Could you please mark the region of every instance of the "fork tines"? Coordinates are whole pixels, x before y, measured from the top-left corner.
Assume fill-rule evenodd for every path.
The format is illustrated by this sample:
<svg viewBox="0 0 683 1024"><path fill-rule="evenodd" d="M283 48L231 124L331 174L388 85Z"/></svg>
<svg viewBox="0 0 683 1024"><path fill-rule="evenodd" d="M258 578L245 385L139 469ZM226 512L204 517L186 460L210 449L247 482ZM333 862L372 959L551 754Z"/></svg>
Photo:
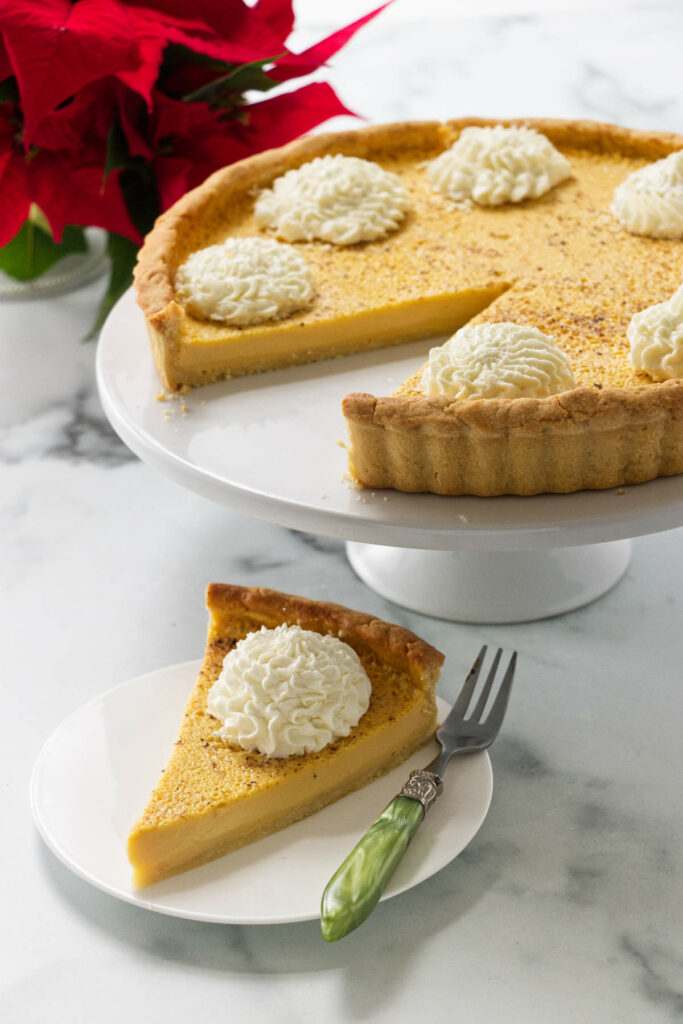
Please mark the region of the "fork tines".
<svg viewBox="0 0 683 1024"><path fill-rule="evenodd" d="M512 655L504 676L486 720L487 725L494 728L501 724L505 713L515 671L517 655L516 650ZM487 651L487 645L483 645L467 677L454 706L454 710L463 720L471 702ZM487 704L503 652L503 648L498 648L483 687L468 721L479 722Z"/></svg>

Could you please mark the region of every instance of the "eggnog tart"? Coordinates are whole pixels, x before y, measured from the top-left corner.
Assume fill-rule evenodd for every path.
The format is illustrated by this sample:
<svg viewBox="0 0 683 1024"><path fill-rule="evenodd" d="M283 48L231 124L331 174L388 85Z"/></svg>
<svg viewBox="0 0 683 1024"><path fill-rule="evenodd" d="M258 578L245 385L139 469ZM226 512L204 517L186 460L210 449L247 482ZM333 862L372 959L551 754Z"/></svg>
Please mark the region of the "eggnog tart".
<svg viewBox="0 0 683 1024"><path fill-rule="evenodd" d="M626 230L610 211L616 189L633 172L683 147L683 137L586 122L461 120L444 123L404 123L311 137L240 162L215 174L161 217L142 249L136 275L139 302L145 314L156 365L168 389L456 331L465 324L508 322L539 330L553 339L572 364L574 385L548 397L453 399L445 395L425 396L420 370L390 397L352 393L342 403L351 438L350 461L353 474L363 486L451 494L522 494L610 487L683 472L683 380L657 382L630 364L626 330L635 313L672 297L683 277L683 242L678 238L649 237ZM175 275L193 253L234 237L288 238L283 228L259 226L253 213L260 196L287 172L332 153L370 160L399 179L409 199L385 236L354 244L295 240L291 246L310 268L312 287L300 310L242 328L191 315L179 297ZM461 138L466 127L529 125L548 139L565 160L543 195L491 205L455 200L437 190L429 165Z"/></svg>
<svg viewBox="0 0 683 1024"><path fill-rule="evenodd" d="M171 757L141 817L131 831L127 848L137 886L143 886L198 865L265 836L311 814L391 769L429 739L435 727L435 685L444 656L407 630L335 604L318 602L265 589L211 584L207 596L210 620L206 651L201 671L188 703ZM254 729L237 713L238 726L250 735L239 744L221 737L221 723L206 707L222 678L224 659L245 638L267 643L270 635L258 631L275 630L283 625L300 627L324 638L336 637L352 649L349 653L369 680L367 709L348 733L313 752L273 757L254 751ZM271 725L266 744L277 730ZM262 673L260 669L255 687L259 687Z"/></svg>

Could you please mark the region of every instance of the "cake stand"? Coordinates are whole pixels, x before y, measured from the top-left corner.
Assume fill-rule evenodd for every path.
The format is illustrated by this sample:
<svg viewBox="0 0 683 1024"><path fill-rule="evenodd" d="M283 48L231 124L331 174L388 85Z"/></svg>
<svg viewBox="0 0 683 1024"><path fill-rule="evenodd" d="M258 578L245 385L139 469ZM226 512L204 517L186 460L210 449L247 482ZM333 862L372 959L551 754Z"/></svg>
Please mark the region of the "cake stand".
<svg viewBox="0 0 683 1024"><path fill-rule="evenodd" d="M240 378L199 388L182 397L165 398L151 358L143 316L128 291L114 307L102 331L97 354L97 383L105 413L122 440L141 458L183 486L241 513L291 528L346 540L351 566L366 584L396 603L432 616L468 622L510 622L537 619L577 608L606 592L621 578L629 562L632 537L683 526L683 475L617 490L528 497L475 498L359 490L348 480L341 398L351 390L390 394L424 359L433 340Z"/></svg>

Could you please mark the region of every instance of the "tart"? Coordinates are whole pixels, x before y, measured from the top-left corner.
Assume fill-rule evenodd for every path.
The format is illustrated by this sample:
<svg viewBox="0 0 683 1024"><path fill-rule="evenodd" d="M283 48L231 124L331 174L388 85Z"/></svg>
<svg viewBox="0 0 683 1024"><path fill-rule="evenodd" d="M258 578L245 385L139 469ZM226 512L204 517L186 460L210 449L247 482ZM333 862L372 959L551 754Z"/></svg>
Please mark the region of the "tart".
<svg viewBox="0 0 683 1024"><path fill-rule="evenodd" d="M436 722L435 687L444 656L408 630L332 603L318 602L266 589L210 584L207 597L210 619L205 658L189 700L171 757L143 813L129 834L128 851L136 886L143 886L199 865L263 837L309 815L390 770L431 737ZM207 693L220 674L225 655L250 632L285 624L338 637L355 650L372 683L369 708L350 734L313 753L277 758L252 753L214 737L219 723L207 711Z"/></svg>
<svg viewBox="0 0 683 1024"><path fill-rule="evenodd" d="M139 302L144 311L157 367L167 389L192 386L231 376L452 332L467 322L506 321L529 325L553 337L571 360L577 387L549 398L462 400L423 396L419 388L419 371L388 398L362 393L347 396L342 405L350 433L350 467L361 486L452 494L528 494L612 487L683 472L683 380L656 383L629 365L626 329L634 312L667 299L678 288L683 270L683 242L630 235L609 214L614 189L632 172L683 147L683 137L579 121L466 119L444 123L406 123L310 137L230 166L190 193L160 219L142 249L136 273ZM260 234L253 217L254 195L289 169L329 152L371 159L400 176L411 198L411 209L400 228L382 240L337 249L317 242L296 244L312 268L316 292L311 308L286 319L239 329L190 317L174 295L174 273L191 252L227 238ZM467 125L527 125L544 134L571 163L573 176L537 199L495 207L465 209L431 189L424 165L447 149Z"/></svg>

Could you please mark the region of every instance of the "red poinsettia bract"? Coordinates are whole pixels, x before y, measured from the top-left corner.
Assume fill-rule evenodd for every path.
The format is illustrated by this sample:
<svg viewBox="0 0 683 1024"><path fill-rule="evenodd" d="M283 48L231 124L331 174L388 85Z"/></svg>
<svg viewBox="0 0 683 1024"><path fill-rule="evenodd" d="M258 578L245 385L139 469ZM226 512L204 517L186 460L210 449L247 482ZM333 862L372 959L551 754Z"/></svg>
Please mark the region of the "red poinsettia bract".
<svg viewBox="0 0 683 1024"><path fill-rule="evenodd" d="M95 225L137 243L161 211L220 166L287 141L338 114L350 113L327 83L316 82L274 97L247 104L244 93L267 91L279 83L316 71L382 7L297 55L285 46L294 21L291 0L260 0L253 6L234 0L117 0L3 0L0 10L0 246L8 242L20 228L34 202L43 212L57 241L66 225Z"/></svg>

